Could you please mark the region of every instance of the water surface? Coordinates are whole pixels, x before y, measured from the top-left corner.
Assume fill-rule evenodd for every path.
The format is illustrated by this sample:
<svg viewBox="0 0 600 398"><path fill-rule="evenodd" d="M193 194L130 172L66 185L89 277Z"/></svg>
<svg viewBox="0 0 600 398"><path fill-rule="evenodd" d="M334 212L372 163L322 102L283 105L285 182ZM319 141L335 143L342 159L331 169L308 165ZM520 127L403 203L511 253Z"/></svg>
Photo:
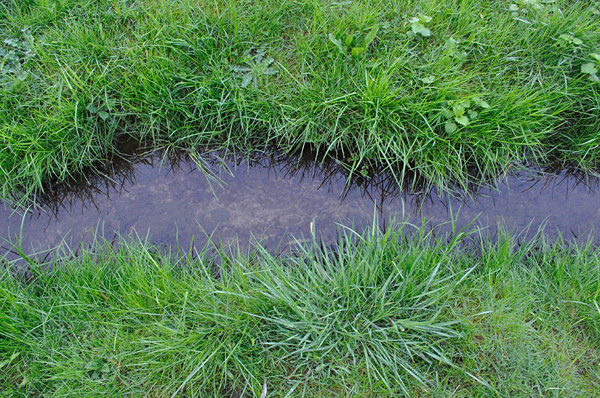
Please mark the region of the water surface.
<svg viewBox="0 0 600 398"><path fill-rule="evenodd" d="M202 159L203 171L186 155L167 157L163 151L143 155L133 152L126 159L113 162L106 176L95 176L76 184L56 186L40 200L37 207L26 211L12 209L7 205L0 206L0 238L14 241L19 236L26 252L38 252L57 246L63 241L73 245L89 243L96 232L110 239L117 235L138 234L157 244L187 249L191 240L201 246L209 239L226 243L235 241L246 247L253 236L272 249L284 249L315 234L326 244L335 242L340 224L361 228L371 224L375 216L384 225L390 218L407 219L419 224L423 218L430 225L446 224L454 217L459 228L478 217L475 224L488 229L492 236L499 222L517 231L529 229L530 236L543 224L549 237L587 237L600 222L600 195L595 188L597 181L578 177L567 172L543 173L534 170L522 171L498 180L495 188L482 188L461 198L432 192L424 193L399 189L395 181L383 175L351 179L349 186L344 168L330 161L315 165L314 158L271 154L243 160L223 159L216 153ZM11 250L5 242L3 250Z"/></svg>

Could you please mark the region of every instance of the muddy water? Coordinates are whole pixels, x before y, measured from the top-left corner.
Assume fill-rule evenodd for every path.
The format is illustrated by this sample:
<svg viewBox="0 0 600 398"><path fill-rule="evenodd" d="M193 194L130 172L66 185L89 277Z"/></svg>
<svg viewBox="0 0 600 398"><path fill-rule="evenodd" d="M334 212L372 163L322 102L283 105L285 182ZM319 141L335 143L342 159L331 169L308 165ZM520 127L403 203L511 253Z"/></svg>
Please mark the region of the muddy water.
<svg viewBox="0 0 600 398"><path fill-rule="evenodd" d="M476 224L488 229L493 235L498 222L518 231L528 228L532 235L543 223L548 236L580 237L589 235L600 223L600 194L595 188L597 182L578 178L563 172L558 174L523 171L499 180L495 189L481 189L465 199L430 192L426 194L402 191L388 177L353 179L348 187L344 169L330 162L317 167L311 159L272 155L241 161L224 160L214 154L201 160L203 171L188 156L167 157L163 152L146 155L133 154L130 158L114 163L111 172L105 176L67 186L58 186L40 200L37 208L15 211L5 204L0 206L0 236L4 252L12 250L6 241L20 237L26 252L40 252L59 245L63 241L75 245L89 243L96 232L109 239L118 235L136 234L149 239L152 243L187 249L192 238L198 247L210 239L226 243L236 241L245 246L254 238L262 241L267 247L282 250L314 233L327 244L335 241L340 223L360 228L369 225L375 216L383 223L393 217L418 222L423 218L431 225L447 223L453 216L460 228L477 216Z"/></svg>

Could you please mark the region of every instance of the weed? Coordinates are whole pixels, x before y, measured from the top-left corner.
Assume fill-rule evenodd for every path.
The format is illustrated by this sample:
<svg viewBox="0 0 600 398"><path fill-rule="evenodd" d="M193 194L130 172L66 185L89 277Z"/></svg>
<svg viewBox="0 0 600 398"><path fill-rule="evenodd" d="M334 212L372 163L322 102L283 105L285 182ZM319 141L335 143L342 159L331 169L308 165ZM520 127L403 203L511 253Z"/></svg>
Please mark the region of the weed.
<svg viewBox="0 0 600 398"><path fill-rule="evenodd" d="M26 66L30 58L34 56L32 49L32 45L33 39L31 35L28 31L23 30L21 37L12 37L4 39L0 46L0 84L5 90L9 90L12 85L19 81L24 81L30 76Z"/></svg>
<svg viewBox="0 0 600 398"><path fill-rule="evenodd" d="M425 15L419 15L421 16L411 18L409 21L411 28L410 32L414 35L419 35L425 37L431 36L431 30L425 26L433 19L429 16Z"/></svg>
<svg viewBox="0 0 600 398"><path fill-rule="evenodd" d="M448 107L444 107L442 110L443 115L447 120L445 124L445 131L449 134L454 133L458 128L458 124L464 127L468 126L472 121L478 118L479 114L475 108L486 109L490 107L488 103L479 97L472 97L472 101L467 99L463 100L452 100L447 102Z"/></svg>
<svg viewBox="0 0 600 398"><path fill-rule="evenodd" d="M573 34L561 34L558 38L567 44L571 44L574 46L580 46L583 44L583 40L572 35Z"/></svg>
<svg viewBox="0 0 600 398"><path fill-rule="evenodd" d="M264 76L274 76L278 71L273 66L274 58L267 56L264 48L259 48L257 49L251 49L246 51L244 55L244 60L242 64L233 66L230 68L235 72L242 75L241 87L246 88L251 83L256 90L258 88L259 80Z"/></svg>
<svg viewBox="0 0 600 398"><path fill-rule="evenodd" d="M598 71L598 67L600 64L600 54L594 53L590 53L590 57L595 61L582 64L581 69L581 73L589 75L589 77L592 81L596 81L596 82L600 80L597 75Z"/></svg>

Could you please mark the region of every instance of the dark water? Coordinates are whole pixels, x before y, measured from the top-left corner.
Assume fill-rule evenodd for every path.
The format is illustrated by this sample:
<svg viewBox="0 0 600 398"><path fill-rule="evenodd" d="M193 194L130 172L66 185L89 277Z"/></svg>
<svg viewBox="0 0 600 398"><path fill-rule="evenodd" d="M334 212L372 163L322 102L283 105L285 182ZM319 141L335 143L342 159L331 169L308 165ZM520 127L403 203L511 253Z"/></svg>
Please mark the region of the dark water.
<svg viewBox="0 0 600 398"><path fill-rule="evenodd" d="M523 171L499 180L495 189L483 188L464 199L440 195L433 190L426 194L402 191L393 180L382 176L371 178L355 178L347 185L347 175L340 166L332 162L316 165L313 159L273 155L242 161L222 160L217 153L199 160L205 170L200 170L195 162L184 155L172 157L156 152L148 155L132 154L126 159L113 162L107 175L68 186L57 186L41 199L37 208L15 211L5 204L0 206L0 236L4 252L11 250L6 241L20 237L26 253L39 252L56 246L65 241L72 245L89 243L95 231L110 239L117 233L123 235L135 233L159 245L180 245L187 250L192 237L199 247L210 237L225 243L237 240L242 246L247 246L252 236L262 241L267 247L283 249L314 234L327 244L335 241L340 223L361 228L372 223L374 216L383 224L392 217L420 222L423 218L431 225L447 223L453 217L460 228L478 216L476 223L493 233L499 221L519 232L529 227L530 235L545 223L545 233L551 237L587 237L600 223L600 194L595 189L596 181L582 178L563 172L557 174L534 171Z"/></svg>

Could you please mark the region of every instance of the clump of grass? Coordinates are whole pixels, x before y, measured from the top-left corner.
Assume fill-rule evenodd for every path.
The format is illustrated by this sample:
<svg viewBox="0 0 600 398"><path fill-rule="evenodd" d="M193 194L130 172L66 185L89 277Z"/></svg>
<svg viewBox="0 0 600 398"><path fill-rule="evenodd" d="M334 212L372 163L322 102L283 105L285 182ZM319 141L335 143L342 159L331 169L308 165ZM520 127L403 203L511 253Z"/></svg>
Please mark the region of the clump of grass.
<svg viewBox="0 0 600 398"><path fill-rule="evenodd" d="M598 338L600 331L598 251L589 245L548 244L542 238L518 247L512 237L501 238L498 243L483 243L476 251L464 244L464 232L440 239L406 224L397 224L383 233L376 226L361 233L347 229L333 253L309 244L299 246L295 255L281 257L270 254L258 245L249 253L206 248L196 256L173 257L141 241L122 241L116 246L101 242L94 250L83 250L78 257L56 256L52 263L31 268L33 277L26 281L13 277L8 266L0 278L0 387L13 396L121 396L130 395L227 397L233 390L245 396L260 396L266 384L269 396L524 396L552 394L560 388L561 396L588 396L600 386Z"/></svg>
<svg viewBox="0 0 600 398"><path fill-rule="evenodd" d="M242 2L168 1L133 2L126 0L105 0L83 3L73 0L47 1L43 7L31 2L10 1L0 4L0 47L4 56L0 73L0 195L6 199L13 191L17 199L36 195L44 181L62 180L114 151L115 138L125 135L169 145L193 147L200 144L249 149L274 145L288 152L309 145L336 156L356 173L373 163L393 170L400 181L417 172L442 187L453 181L464 185L472 175L496 175L513 164L526 161L545 162L553 158L590 168L598 162L599 82L593 79L600 38L595 5L586 1L521 2L468 0L402 1L362 0L348 3L255 1Z"/></svg>
<svg viewBox="0 0 600 398"><path fill-rule="evenodd" d="M217 393L229 386L258 391L266 377L268 384L284 388L286 384L315 383L318 388L346 388L345 383L359 375L359 384L375 391L408 392L409 380L429 383L413 363L450 363L444 354L443 342L460 336L451 323L439 318L449 296L470 270L454 270L450 261L452 246L438 247L434 244L428 252L401 242L398 233L382 234L374 230L354 243L346 239L333 256L311 246L301 247L296 256L285 259L274 257L260 247L248 257L218 251L219 277L214 274L214 264L202 257L180 267L170 258L143 244L125 245L117 250L105 245L99 253L85 252L76 261L53 265L54 271L35 270L36 279L27 286L6 274L3 281L8 289L3 296L3 353L18 352L25 358L42 348L50 355L51 371L32 363L29 372L43 372L31 380L30 391L41 391L49 386L55 392L73 390L96 392L100 383L105 393L114 393L113 387L134 391L138 383L158 389L159 395ZM34 330L52 310L52 302L59 308L41 336ZM102 345L84 353L80 351L86 343L79 338ZM65 338L75 345L64 351ZM63 363L63 354L71 359ZM427 239L415 238L425 244Z"/></svg>

